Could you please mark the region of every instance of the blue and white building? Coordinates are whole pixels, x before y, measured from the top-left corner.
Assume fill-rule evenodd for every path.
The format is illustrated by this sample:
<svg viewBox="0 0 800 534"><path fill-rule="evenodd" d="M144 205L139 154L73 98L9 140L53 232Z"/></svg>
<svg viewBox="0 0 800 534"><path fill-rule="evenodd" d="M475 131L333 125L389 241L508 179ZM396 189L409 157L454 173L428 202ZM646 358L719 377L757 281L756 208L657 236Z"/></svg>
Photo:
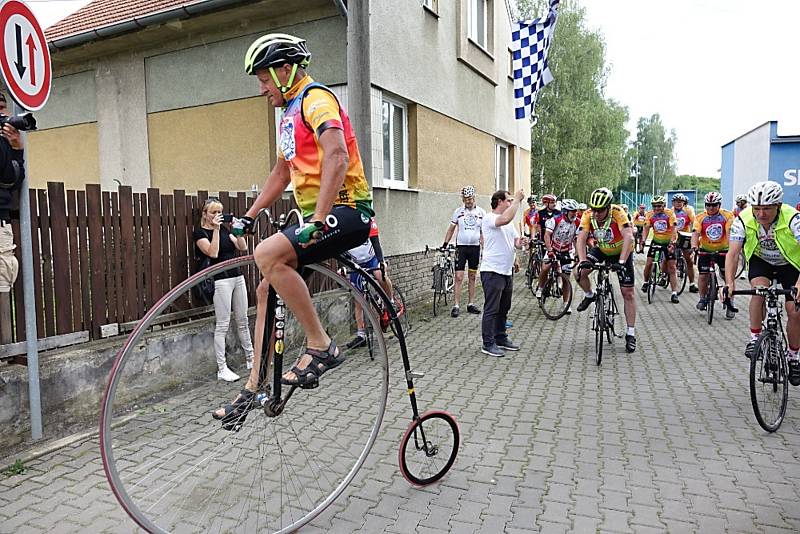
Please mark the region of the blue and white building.
<svg viewBox="0 0 800 534"><path fill-rule="evenodd" d="M800 135L778 135L778 121L769 121L742 135L722 146L721 189L726 207L732 207L735 196L746 193L750 186L757 182L768 179L780 183L785 191L784 202L793 206L800 202Z"/></svg>

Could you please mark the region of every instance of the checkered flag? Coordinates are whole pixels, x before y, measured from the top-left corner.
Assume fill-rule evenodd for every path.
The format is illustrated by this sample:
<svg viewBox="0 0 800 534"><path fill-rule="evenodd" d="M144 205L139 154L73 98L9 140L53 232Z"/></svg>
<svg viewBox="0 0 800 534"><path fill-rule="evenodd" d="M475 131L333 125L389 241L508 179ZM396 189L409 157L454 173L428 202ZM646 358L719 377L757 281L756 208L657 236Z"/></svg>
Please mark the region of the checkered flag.
<svg viewBox="0 0 800 534"><path fill-rule="evenodd" d="M538 91L553 79L548 67L547 56L557 19L557 6L560 0L551 0L549 13L546 18L517 22L512 25L512 60L516 119L522 119L532 116Z"/></svg>

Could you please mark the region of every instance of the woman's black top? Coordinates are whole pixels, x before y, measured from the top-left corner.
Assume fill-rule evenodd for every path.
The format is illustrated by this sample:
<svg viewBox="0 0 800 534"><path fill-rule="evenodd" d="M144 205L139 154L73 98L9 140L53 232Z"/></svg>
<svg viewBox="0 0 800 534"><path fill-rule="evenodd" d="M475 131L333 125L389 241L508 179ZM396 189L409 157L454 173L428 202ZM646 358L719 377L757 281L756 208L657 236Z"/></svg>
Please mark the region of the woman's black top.
<svg viewBox="0 0 800 534"><path fill-rule="evenodd" d="M219 250L217 258L209 258L212 265L231 259L237 256L237 250L234 244L231 240L229 231L223 224L219 230ZM193 238L195 245L195 254L197 258L202 259L207 256L202 252L197 245L198 240L205 238L211 242L213 237L213 230L209 230L198 226L193 233ZM213 276L215 280L237 277L242 274L240 268L236 267Z"/></svg>

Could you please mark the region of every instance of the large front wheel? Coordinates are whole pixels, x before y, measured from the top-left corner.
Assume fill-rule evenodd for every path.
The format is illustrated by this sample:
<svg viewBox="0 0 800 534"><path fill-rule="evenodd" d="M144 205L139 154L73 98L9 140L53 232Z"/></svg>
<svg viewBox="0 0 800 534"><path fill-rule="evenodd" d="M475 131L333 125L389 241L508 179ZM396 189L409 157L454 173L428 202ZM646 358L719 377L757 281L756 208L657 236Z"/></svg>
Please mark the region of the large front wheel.
<svg viewBox="0 0 800 534"><path fill-rule="evenodd" d="M452 466L457 455L460 441L460 432L457 424L452 415L443 411L429 411L413 421L406 431L401 441L399 451L399 464L402 475L412 484L422 486L435 482L445 475Z"/></svg>
<svg viewBox="0 0 800 534"><path fill-rule="evenodd" d="M751 401L757 421L762 428L769 432L775 432L780 426L785 416L788 397L788 366L782 341L775 332L763 331L758 340L751 361L749 378Z"/></svg>
<svg viewBox="0 0 800 534"><path fill-rule="evenodd" d="M194 308L190 289L209 276L233 268L241 268L253 286L259 279L251 255L218 264L182 282L158 301L137 325L115 359L101 405L100 448L105 472L115 496L132 519L147 532L294 532L326 509L354 478L376 440L384 414L388 390L388 364L385 344L378 319L365 299L346 279L323 267L312 265L303 271L311 298L325 331L344 349L344 341L353 337L354 302L361 304L372 331L372 344L347 351L344 364L322 375L317 389L297 389L279 411L268 400L264 408L256 402L239 418L236 431L225 431L220 421L211 418L211 411L232 400L244 385L244 378L235 384L218 380L214 348L214 310ZM283 348L282 372L294 364L305 348L303 328L288 307L273 318L276 329L268 343L271 356L275 348ZM243 358L230 351L227 364L244 377L248 372Z"/></svg>
<svg viewBox="0 0 800 534"><path fill-rule="evenodd" d="M606 325L605 309L603 295L598 292L595 303L594 329L595 331L595 349L596 363L599 367L602 361L604 339L604 335L607 324Z"/></svg>

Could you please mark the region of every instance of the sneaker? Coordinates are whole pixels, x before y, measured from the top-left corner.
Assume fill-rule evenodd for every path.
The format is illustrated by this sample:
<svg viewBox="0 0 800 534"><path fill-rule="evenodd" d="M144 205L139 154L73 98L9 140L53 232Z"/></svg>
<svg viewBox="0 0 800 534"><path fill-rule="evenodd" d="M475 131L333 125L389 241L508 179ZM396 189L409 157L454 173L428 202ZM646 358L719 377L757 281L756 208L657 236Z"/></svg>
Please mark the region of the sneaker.
<svg viewBox="0 0 800 534"><path fill-rule="evenodd" d="M706 311L708 303L707 299L704 298L700 298L696 306L696 309L700 311Z"/></svg>
<svg viewBox="0 0 800 534"><path fill-rule="evenodd" d="M796 386L800 385L800 360L795 358L793 359L789 359L788 363L789 371L789 382L792 386Z"/></svg>
<svg viewBox="0 0 800 534"><path fill-rule="evenodd" d="M671 296L671 303L675 304L679 303L679 299L677 294L675 293L674 292Z"/></svg>
<svg viewBox="0 0 800 534"><path fill-rule="evenodd" d="M745 350L745 356L749 359L751 359L753 354L755 350L755 346L757 341L758 340L752 339L747 343Z"/></svg>
<svg viewBox="0 0 800 534"><path fill-rule="evenodd" d="M689 286L689 292L692 293L698 293L699 291L698 287L696 284L692 283Z"/></svg>
<svg viewBox="0 0 800 534"><path fill-rule="evenodd" d="M504 338L496 339L496 345L500 348L504 350L513 351L519 351L521 346L514 344L506 335Z"/></svg>
<svg viewBox="0 0 800 534"><path fill-rule="evenodd" d="M636 340L635 336L631 335L626 335L625 338L626 342L625 347L627 353L631 353L635 352L636 348Z"/></svg>
<svg viewBox="0 0 800 534"><path fill-rule="evenodd" d="M453 306L453 307L451 310L451 317L455 318L459 316L460 311L459 306Z"/></svg>
<svg viewBox="0 0 800 534"><path fill-rule="evenodd" d="M541 298L542 296L542 288L538 286L535 292L535 297L537 298Z"/></svg>
<svg viewBox="0 0 800 534"><path fill-rule="evenodd" d="M565 315L571 315L572 313L571 306L567 308L565 312Z"/></svg>
<svg viewBox="0 0 800 534"><path fill-rule="evenodd" d="M235 373L225 366L222 370L218 371L217 378L224 381L231 382L239 380L240 376Z"/></svg>
<svg viewBox="0 0 800 534"><path fill-rule="evenodd" d="M348 349L354 349L366 345L366 336L360 335L362 334L357 334L352 340L344 346Z"/></svg>
<svg viewBox="0 0 800 534"><path fill-rule="evenodd" d="M499 348L496 343L489 346L482 346L481 351L483 353L495 357L502 357L505 355L504 351Z"/></svg>
<svg viewBox="0 0 800 534"><path fill-rule="evenodd" d="M641 288L641 291L645 293L647 293L649 289L649 282L644 282Z"/></svg>
<svg viewBox="0 0 800 534"><path fill-rule="evenodd" d="M468 304L467 309L468 313L475 314L480 314L481 312L480 308L473 304Z"/></svg>
<svg viewBox="0 0 800 534"><path fill-rule="evenodd" d="M578 306L577 309L578 312L582 312L586 310L588 308L590 304L594 302L596 297L594 294L592 297L589 297L585 296Z"/></svg>

